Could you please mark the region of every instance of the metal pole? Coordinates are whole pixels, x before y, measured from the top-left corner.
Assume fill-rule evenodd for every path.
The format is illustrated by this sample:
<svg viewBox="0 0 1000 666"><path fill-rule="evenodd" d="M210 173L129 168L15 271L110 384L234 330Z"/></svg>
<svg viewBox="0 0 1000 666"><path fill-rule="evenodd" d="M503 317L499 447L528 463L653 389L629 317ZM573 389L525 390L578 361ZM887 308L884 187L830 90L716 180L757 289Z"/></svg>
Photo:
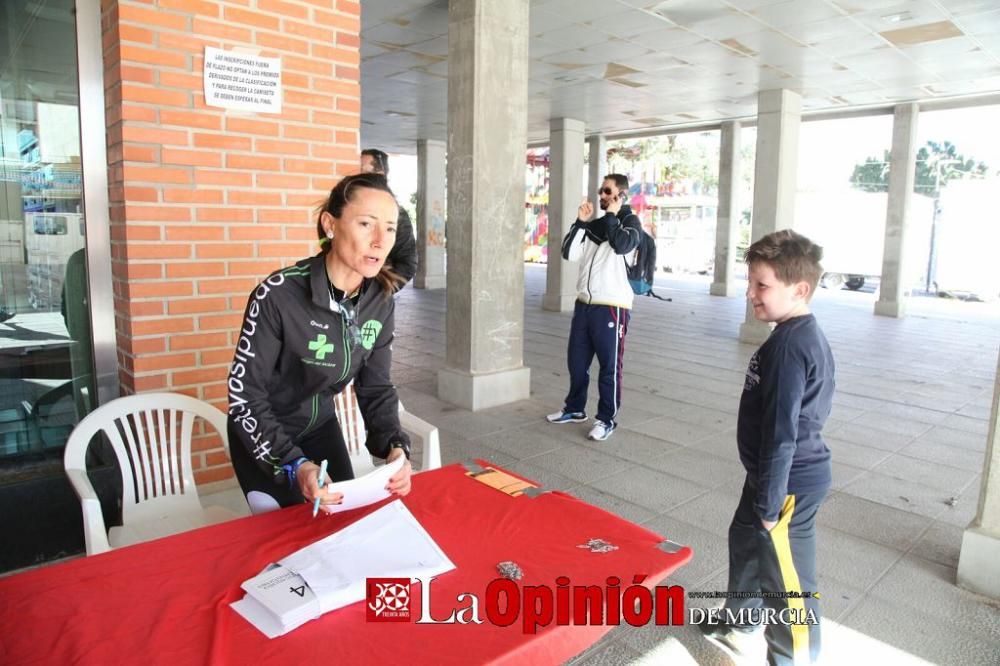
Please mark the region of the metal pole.
<svg viewBox="0 0 1000 666"><path fill-rule="evenodd" d="M933 272L935 267L935 263L937 222L939 207L939 202L940 190L939 186L940 172L939 165L935 165L935 183L930 242L925 289L926 293L931 293L931 285L933 281Z"/></svg>

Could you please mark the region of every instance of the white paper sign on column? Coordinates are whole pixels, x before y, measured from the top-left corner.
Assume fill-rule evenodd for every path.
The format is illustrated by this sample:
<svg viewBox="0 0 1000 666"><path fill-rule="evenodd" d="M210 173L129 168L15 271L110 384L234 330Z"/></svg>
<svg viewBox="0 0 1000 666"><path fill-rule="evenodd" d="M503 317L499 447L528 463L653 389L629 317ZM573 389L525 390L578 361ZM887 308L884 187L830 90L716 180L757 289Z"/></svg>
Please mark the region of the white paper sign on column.
<svg viewBox="0 0 1000 666"><path fill-rule="evenodd" d="M205 46L204 63L204 91L206 105L225 108L272 113L280 113L282 109L281 58L268 58Z"/></svg>

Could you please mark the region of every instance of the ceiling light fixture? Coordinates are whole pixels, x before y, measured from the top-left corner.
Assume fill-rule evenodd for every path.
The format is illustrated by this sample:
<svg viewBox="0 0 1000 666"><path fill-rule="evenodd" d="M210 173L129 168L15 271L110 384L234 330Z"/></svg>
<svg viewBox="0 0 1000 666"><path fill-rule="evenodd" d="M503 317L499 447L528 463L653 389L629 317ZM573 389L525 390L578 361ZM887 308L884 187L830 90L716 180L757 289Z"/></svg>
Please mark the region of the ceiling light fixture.
<svg viewBox="0 0 1000 666"><path fill-rule="evenodd" d="M881 19L890 23L899 23L912 20L913 16L909 11L904 11L902 12L894 13L881 16Z"/></svg>

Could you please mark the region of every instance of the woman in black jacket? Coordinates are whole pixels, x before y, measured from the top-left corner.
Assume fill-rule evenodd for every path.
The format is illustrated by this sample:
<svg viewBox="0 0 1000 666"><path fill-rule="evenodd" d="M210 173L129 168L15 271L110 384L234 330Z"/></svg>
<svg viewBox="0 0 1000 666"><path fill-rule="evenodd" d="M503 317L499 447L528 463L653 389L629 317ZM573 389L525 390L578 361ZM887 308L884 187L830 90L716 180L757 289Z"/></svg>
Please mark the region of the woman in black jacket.
<svg viewBox="0 0 1000 666"><path fill-rule="evenodd" d="M389 378L394 321L394 292L399 286L398 278L382 267L395 239L398 208L384 177L372 173L345 177L334 187L319 214L317 230L324 247L320 253L271 274L250 293L228 381L229 409L228 433L234 470L254 514L319 498L324 509L343 500L341 496L318 488L319 461L327 459L329 477L336 481L354 478L348 453L331 399L352 380L367 430L366 445L371 454L391 462L402 456L409 458L409 440L399 425L397 393ZM411 468L408 460L388 484L390 492L402 496L409 492Z"/></svg>

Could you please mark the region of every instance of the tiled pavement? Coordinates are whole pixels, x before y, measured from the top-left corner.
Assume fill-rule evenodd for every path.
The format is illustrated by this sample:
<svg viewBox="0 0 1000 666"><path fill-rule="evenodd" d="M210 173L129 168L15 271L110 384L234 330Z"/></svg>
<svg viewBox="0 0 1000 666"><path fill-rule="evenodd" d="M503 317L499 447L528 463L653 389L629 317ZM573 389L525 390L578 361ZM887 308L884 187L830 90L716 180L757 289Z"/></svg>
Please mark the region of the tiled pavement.
<svg viewBox="0 0 1000 666"><path fill-rule="evenodd" d="M953 584L963 529L975 515L1000 341L1000 305L915 298L902 321L872 316L873 293L819 291L813 308L833 347L839 369L834 411L825 432L834 457L834 489L820 513L818 565L824 608L824 663L1000 664L1000 607ZM738 343L737 331L744 314L744 299L709 297L706 284L667 280L658 292L674 300L637 299L626 343L624 394L619 430L605 443L585 439L589 424L549 425L542 418L560 407L568 385L564 354L571 316L541 310L545 267L526 267L525 363L531 370L531 400L474 413L453 407L436 399L436 370L444 366L446 293L405 288L399 298L393 375L407 409L440 427L444 464L481 456L632 520L693 548L696 557L670 580L692 590L726 589L726 530L738 498L742 474L734 439L738 400L752 347ZM573 662L577 664L676 663L728 664L730 659L685 627L622 627Z"/></svg>
<svg viewBox="0 0 1000 666"><path fill-rule="evenodd" d="M962 533L976 512L1000 339L1000 305L915 298L903 320L874 317L872 293L820 290L813 308L833 347L839 370L834 411L825 431L834 459L834 489L819 514L818 567L824 605L824 664L1000 664L1000 605L958 588L954 581ZM744 313L744 299L709 297L707 281L664 281L658 292L673 299L670 303L638 298L626 342L624 394L619 430L606 442L587 441L588 424L549 425L543 415L560 408L568 383L564 354L571 315L543 312L544 267L526 266L525 364L531 368L531 400L474 413L440 402L436 397L436 370L444 366L446 292L405 289L399 297L393 375L407 409L440 428L444 464L479 456L574 495L694 548L695 558L668 581L693 590L725 590L727 564L726 529L738 499L742 474L734 438L737 405L751 346L739 344L736 334ZM689 627L617 628L572 664L730 664L730 660ZM591 412L596 404L596 387L592 387Z"/></svg>

